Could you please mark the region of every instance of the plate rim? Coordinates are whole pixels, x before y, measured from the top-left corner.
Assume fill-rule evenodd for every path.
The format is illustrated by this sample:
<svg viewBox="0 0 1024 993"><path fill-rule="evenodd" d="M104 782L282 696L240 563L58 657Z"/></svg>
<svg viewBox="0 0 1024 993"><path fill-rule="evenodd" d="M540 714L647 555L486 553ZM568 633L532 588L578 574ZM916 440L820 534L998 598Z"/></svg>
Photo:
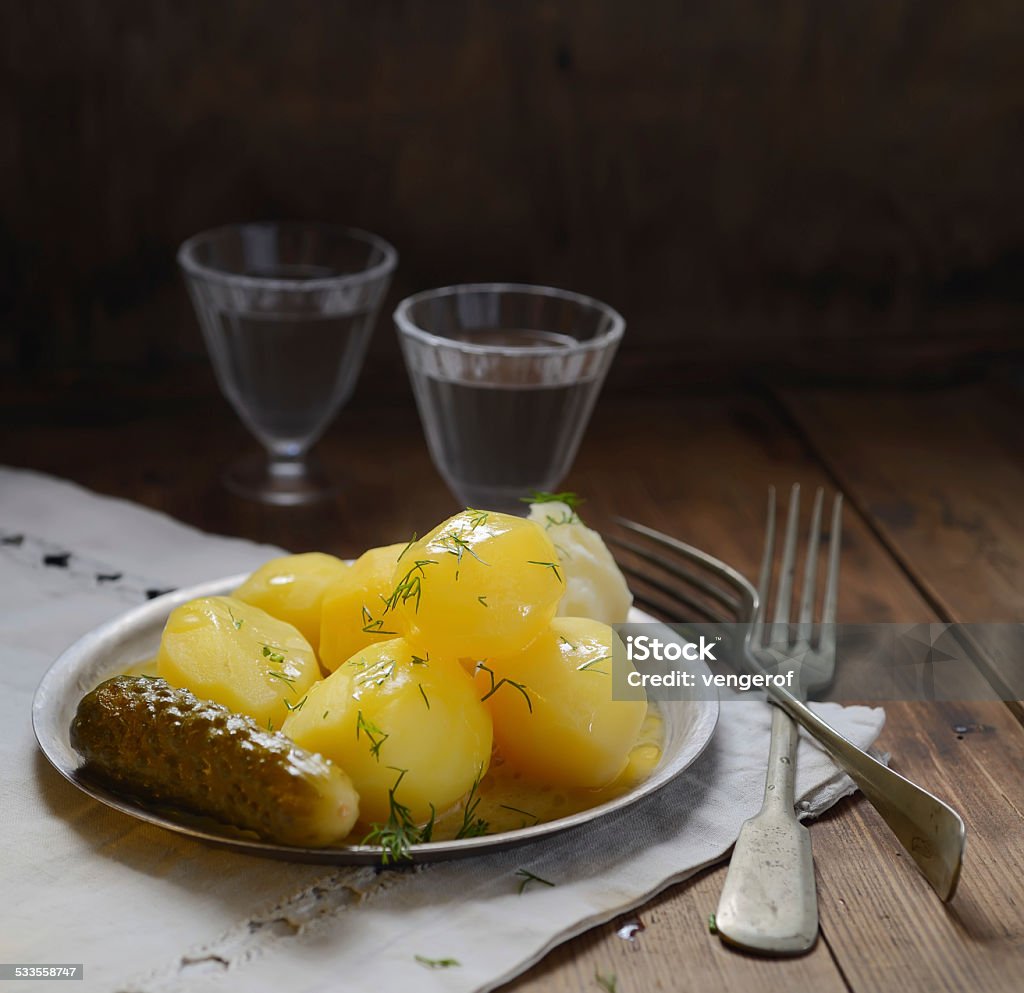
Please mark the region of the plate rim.
<svg viewBox="0 0 1024 993"><path fill-rule="evenodd" d="M80 766L69 770L52 742L47 720L53 716L51 700L61 698L55 691L105 642L121 632L146 625L161 614L164 618L178 605L203 596L227 595L250 575L246 572L179 588L132 607L88 631L60 653L41 678L32 698L31 722L37 746L52 768L79 790L109 808L168 831L210 844L252 855L296 862L314 862L324 864L382 864L384 854L378 845L353 844L322 847L300 847L216 833L167 817L77 774ZM409 849L410 859L388 865L432 862L495 851L540 841L629 808L668 785L697 761L712 741L720 716L720 699L717 693L685 702L697 707L694 723L688 734L686 761L676 769L658 770L632 790L596 806L554 820L478 837L413 844ZM632 606L627 623L663 623ZM689 663L710 673L703 662Z"/></svg>

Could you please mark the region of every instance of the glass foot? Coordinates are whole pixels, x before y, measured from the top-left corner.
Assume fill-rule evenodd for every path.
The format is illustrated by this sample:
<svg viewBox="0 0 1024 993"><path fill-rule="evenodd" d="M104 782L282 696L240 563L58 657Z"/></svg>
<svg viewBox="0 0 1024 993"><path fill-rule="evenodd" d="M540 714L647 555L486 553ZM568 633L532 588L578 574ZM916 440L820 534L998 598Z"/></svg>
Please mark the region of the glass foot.
<svg viewBox="0 0 1024 993"><path fill-rule="evenodd" d="M331 499L340 492L342 485L338 480L331 479L313 458L273 460L257 454L245 457L230 465L223 472L223 482L232 493L245 498L272 505L291 506L315 503Z"/></svg>

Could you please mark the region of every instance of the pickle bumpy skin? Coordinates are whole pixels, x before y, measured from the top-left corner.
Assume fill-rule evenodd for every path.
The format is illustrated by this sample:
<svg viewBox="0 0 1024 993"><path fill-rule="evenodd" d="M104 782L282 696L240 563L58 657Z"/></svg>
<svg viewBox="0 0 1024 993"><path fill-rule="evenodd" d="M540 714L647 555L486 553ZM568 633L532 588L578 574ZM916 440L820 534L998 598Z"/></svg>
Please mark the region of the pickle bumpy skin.
<svg viewBox="0 0 1024 993"><path fill-rule="evenodd" d="M86 769L116 788L251 830L265 840L288 845L316 847L342 839L350 832L358 816L358 796L346 774L330 761L298 747L282 734L262 730L253 719L200 699L187 690L173 688L161 678L119 676L105 681L81 700L70 730L71 745L86 759Z"/></svg>

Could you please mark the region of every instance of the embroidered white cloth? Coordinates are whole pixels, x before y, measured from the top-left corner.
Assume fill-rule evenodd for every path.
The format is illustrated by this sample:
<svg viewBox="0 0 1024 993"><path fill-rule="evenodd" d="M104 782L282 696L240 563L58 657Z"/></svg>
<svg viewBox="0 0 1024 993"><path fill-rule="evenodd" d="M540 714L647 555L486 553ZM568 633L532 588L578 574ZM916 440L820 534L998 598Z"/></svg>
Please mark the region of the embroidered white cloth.
<svg viewBox="0 0 1024 993"><path fill-rule="evenodd" d="M98 804L58 777L37 750L30 723L31 697L42 674L63 649L90 629L158 591L250 569L278 552L272 547L204 534L155 512L38 473L0 468L0 959L3 963L83 963L79 993L202 993L243 989L251 993L343 991L466 993L494 988L526 968L558 943L637 904L727 855L744 820L760 806L771 714L766 704L726 698L713 742L685 775L648 800L586 828L510 852L429 866L413 872L287 864L216 850L134 820ZM800 741L797 790L807 815L817 814L854 789L812 741ZM822 714L862 747L874 741L885 719L881 708L823 706ZM558 885L533 885L518 894L521 867ZM459 963L431 969L416 957ZM4 988L38 990L38 984L14 982Z"/></svg>

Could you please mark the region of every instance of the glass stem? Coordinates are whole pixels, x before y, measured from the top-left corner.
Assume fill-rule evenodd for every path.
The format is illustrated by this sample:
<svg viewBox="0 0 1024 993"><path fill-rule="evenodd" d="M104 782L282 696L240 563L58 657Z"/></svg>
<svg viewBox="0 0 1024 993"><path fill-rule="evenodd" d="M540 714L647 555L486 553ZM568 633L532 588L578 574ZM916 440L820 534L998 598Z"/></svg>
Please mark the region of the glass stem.
<svg viewBox="0 0 1024 993"><path fill-rule="evenodd" d="M283 481L299 479L307 475L306 453L302 451L294 453L287 453L279 451L268 452L268 471L271 478Z"/></svg>

